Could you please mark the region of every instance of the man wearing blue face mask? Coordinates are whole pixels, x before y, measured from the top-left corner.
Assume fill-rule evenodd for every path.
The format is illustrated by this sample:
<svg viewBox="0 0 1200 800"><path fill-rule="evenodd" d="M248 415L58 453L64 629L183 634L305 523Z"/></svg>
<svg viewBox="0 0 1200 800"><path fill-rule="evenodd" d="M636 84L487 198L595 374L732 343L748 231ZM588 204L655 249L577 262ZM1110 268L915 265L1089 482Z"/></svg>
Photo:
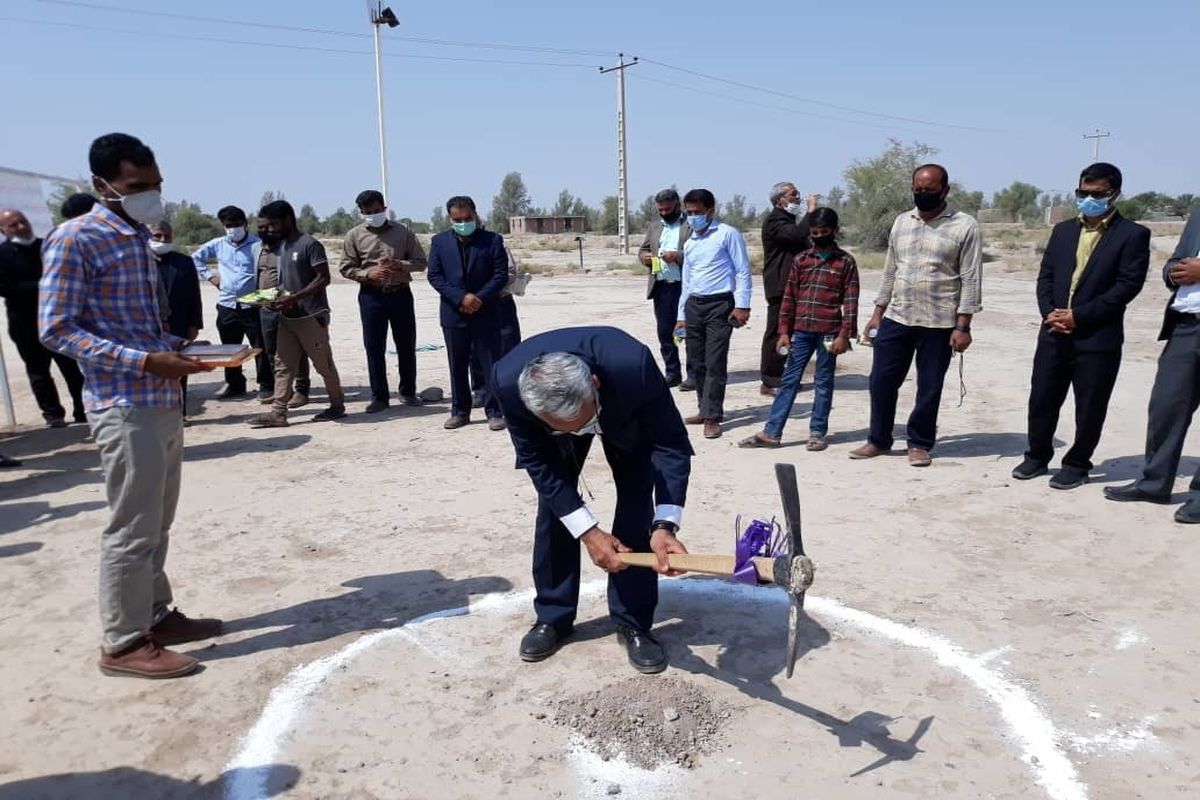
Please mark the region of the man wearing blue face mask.
<svg viewBox="0 0 1200 800"><path fill-rule="evenodd" d="M1034 358L1028 413L1029 445L1022 463L1011 474L1020 481L1047 474L1060 410L1069 389L1074 393L1076 425L1075 441L1063 458L1061 470L1049 481L1052 488L1067 490L1086 484L1092 464L1091 457L1098 444L1121 362L1124 311L1144 287L1150 256L1150 230L1121 216L1114 205L1122 186L1121 171L1109 163L1094 163L1082 171L1076 192L1079 217L1056 225L1047 244L1037 282L1037 299L1042 322Z"/></svg>
<svg viewBox="0 0 1200 800"><path fill-rule="evenodd" d="M440 317L447 349L452 393L452 411L443 428L449 430L458 429L468 424L473 403L469 375L471 357L473 349L479 358L484 375L489 376L501 350L500 294L508 280L508 261L502 236L478 228L476 205L469 196L455 196L445 205L453 228L432 237L428 262L428 281L441 296ZM489 427L493 431L503 430L505 425L500 406L489 386L485 386L486 399L484 405Z"/></svg>

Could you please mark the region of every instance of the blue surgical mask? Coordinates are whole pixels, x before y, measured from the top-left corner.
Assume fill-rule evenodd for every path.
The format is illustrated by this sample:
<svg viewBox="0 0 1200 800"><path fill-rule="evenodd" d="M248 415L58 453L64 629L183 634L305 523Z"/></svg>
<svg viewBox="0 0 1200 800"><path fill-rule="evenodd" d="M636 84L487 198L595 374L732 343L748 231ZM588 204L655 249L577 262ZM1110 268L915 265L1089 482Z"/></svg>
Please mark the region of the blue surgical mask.
<svg viewBox="0 0 1200 800"><path fill-rule="evenodd" d="M1077 201L1077 209L1086 217L1093 218L1103 216L1109 211L1110 205L1110 199L1098 199L1091 197L1087 197Z"/></svg>
<svg viewBox="0 0 1200 800"><path fill-rule="evenodd" d="M707 215L687 215L688 223L691 230L698 233L702 232L708 228L711 222Z"/></svg>
<svg viewBox="0 0 1200 800"><path fill-rule="evenodd" d="M461 236L467 237L472 235L476 230L476 222L473 220L463 222L456 222L452 223L452 227L455 233Z"/></svg>

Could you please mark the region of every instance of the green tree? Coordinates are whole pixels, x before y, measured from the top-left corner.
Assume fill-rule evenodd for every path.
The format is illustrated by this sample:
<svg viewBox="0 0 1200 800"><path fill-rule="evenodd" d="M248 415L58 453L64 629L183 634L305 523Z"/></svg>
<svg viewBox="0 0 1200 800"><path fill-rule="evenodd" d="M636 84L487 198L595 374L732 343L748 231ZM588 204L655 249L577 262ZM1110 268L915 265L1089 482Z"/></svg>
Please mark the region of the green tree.
<svg viewBox="0 0 1200 800"><path fill-rule="evenodd" d="M297 226L300 231L310 235L314 235L323 231L320 220L311 204L304 204L301 208L297 216Z"/></svg>
<svg viewBox="0 0 1200 800"><path fill-rule="evenodd" d="M985 204L983 191L968 192L962 189L956 184L952 183L952 189L948 202L956 209L973 216L978 214Z"/></svg>
<svg viewBox="0 0 1200 800"><path fill-rule="evenodd" d="M572 214L577 203L580 202L569 190L564 188L559 194L555 204L550 213L555 216L567 216Z"/></svg>
<svg viewBox="0 0 1200 800"><path fill-rule="evenodd" d="M654 221L659 219L658 209L653 194L646 197L631 217L629 224L630 229L634 231L646 230Z"/></svg>
<svg viewBox="0 0 1200 800"><path fill-rule="evenodd" d="M846 203L845 192L840 186L833 186L825 195L821 200L820 205L833 209L840 214L844 211Z"/></svg>
<svg viewBox="0 0 1200 800"><path fill-rule="evenodd" d="M1010 186L1003 190L994 194L992 206L1011 215L1014 220L1024 222L1034 222L1041 218L1041 213L1038 206L1038 198L1041 193L1037 186L1019 181L1014 181Z"/></svg>
<svg viewBox="0 0 1200 800"><path fill-rule="evenodd" d="M614 195L604 197L595 228L599 233L612 235L619 233L619 211L618 198Z"/></svg>
<svg viewBox="0 0 1200 800"><path fill-rule="evenodd" d="M1171 213L1176 216L1183 217L1188 216L1195 207L1200 204L1200 199L1193 194L1189 193L1185 193L1176 197L1171 205Z"/></svg>
<svg viewBox="0 0 1200 800"><path fill-rule="evenodd" d="M513 216L526 215L532 213L532 205L528 191L519 172L510 172L504 177L498 194L493 198L489 221L490 227L497 232L506 233L510 232L509 218Z"/></svg>
<svg viewBox="0 0 1200 800"><path fill-rule="evenodd" d="M893 138L884 152L871 159L853 162L843 173L847 188L845 222L849 230L848 241L873 249L886 249L891 227L897 215L912 207L912 171L937 151L919 142L907 145Z"/></svg>
<svg viewBox="0 0 1200 800"><path fill-rule="evenodd" d="M247 210L247 214L252 217L256 216L257 211L270 203L280 200L286 200L285 194L281 191L278 192L269 190L264 192L261 196L258 207L251 210Z"/></svg>
<svg viewBox="0 0 1200 800"><path fill-rule="evenodd" d="M340 207L320 222L319 228L326 236L343 236L360 223L362 219L347 211L344 207Z"/></svg>
<svg viewBox="0 0 1200 800"><path fill-rule="evenodd" d="M746 196L739 194L735 194L730 201L726 202L721 208L719 214L721 221L737 229L744 230L756 227L759 221L759 215L755 206L747 204Z"/></svg>
<svg viewBox="0 0 1200 800"><path fill-rule="evenodd" d="M430 229L435 233L443 232L451 229L451 223L447 215L443 206L439 205L434 207L433 211L430 218Z"/></svg>
<svg viewBox="0 0 1200 800"><path fill-rule="evenodd" d="M224 235L225 231L224 227L214 216L204 213L199 205L185 200L176 203L166 203L167 219L172 225L175 243L184 247L193 247Z"/></svg>
<svg viewBox="0 0 1200 800"><path fill-rule="evenodd" d="M61 207L64 201L73 194L82 193L97 196L89 181L83 178L79 178L74 183L59 183L47 198L47 205L55 225L59 224L64 221L61 212Z"/></svg>
<svg viewBox="0 0 1200 800"><path fill-rule="evenodd" d="M1132 220L1140 220L1147 217L1149 210L1145 204L1135 198L1130 198L1117 201L1116 206L1121 215Z"/></svg>

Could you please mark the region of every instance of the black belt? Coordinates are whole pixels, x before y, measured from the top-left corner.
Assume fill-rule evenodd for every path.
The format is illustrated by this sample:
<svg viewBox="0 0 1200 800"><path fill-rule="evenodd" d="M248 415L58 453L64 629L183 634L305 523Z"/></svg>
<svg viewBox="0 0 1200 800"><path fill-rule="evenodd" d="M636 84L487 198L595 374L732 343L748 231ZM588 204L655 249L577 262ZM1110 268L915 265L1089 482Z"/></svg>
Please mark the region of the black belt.
<svg viewBox="0 0 1200 800"><path fill-rule="evenodd" d="M690 295L688 300L694 300L701 302L732 301L735 295L731 292L725 292L723 293L708 295Z"/></svg>

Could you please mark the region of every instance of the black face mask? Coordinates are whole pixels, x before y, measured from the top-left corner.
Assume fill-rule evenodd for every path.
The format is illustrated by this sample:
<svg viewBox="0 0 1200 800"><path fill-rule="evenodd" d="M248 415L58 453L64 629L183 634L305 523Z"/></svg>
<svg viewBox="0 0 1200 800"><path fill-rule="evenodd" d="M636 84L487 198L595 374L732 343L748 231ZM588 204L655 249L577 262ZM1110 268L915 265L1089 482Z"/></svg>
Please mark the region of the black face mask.
<svg viewBox="0 0 1200 800"><path fill-rule="evenodd" d="M677 209L670 214L660 215L663 222L667 224L673 224L679 220L681 213L679 209Z"/></svg>
<svg viewBox="0 0 1200 800"><path fill-rule="evenodd" d="M832 249L835 245L835 236L831 234L832 235L820 236L815 236L811 238L815 248L827 250Z"/></svg>
<svg viewBox="0 0 1200 800"><path fill-rule="evenodd" d="M931 212L939 208L943 202L943 195L939 192L914 192L913 197L914 203L917 209L923 212Z"/></svg>

